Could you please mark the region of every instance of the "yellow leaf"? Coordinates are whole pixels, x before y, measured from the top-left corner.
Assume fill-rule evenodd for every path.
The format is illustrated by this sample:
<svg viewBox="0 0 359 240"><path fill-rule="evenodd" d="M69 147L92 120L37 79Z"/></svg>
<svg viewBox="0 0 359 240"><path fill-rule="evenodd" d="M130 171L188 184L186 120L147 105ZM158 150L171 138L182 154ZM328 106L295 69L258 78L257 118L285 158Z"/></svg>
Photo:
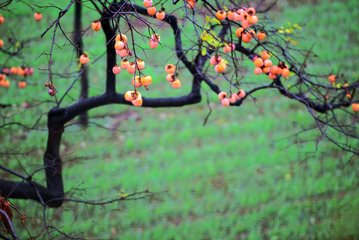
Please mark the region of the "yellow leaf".
<svg viewBox="0 0 359 240"><path fill-rule="evenodd" d="M300 30L303 28L298 24L294 24L293 27L294 28Z"/></svg>
<svg viewBox="0 0 359 240"><path fill-rule="evenodd" d="M202 47L201 51L201 55L204 56L207 54L207 49L203 47Z"/></svg>
<svg viewBox="0 0 359 240"><path fill-rule="evenodd" d="M211 19L207 14L205 20L208 24L209 23Z"/></svg>
<svg viewBox="0 0 359 240"><path fill-rule="evenodd" d="M289 34L293 33L294 32L293 28L288 28L284 30L286 31L285 32Z"/></svg>
<svg viewBox="0 0 359 240"><path fill-rule="evenodd" d="M130 194L125 193L122 189L119 194L119 197L121 198L125 198Z"/></svg>
<svg viewBox="0 0 359 240"><path fill-rule="evenodd" d="M212 18L210 21L210 22L213 26L216 25L221 25L221 22L216 18Z"/></svg>

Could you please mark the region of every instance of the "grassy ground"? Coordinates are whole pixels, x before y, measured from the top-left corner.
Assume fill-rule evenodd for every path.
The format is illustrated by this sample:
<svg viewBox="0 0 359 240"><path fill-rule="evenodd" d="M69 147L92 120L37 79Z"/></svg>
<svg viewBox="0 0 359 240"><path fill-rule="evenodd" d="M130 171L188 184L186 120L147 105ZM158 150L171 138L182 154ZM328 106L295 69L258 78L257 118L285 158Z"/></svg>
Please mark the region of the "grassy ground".
<svg viewBox="0 0 359 240"><path fill-rule="evenodd" d="M316 146L317 132L304 133L298 136L293 135L301 130L301 126L311 127L314 123L302 105L279 96L274 92L256 95L258 102L247 101L240 109L219 107L215 94L209 94L213 112L206 126L201 125L209 110L205 101L198 105L175 109L136 109L128 107L112 106L90 111L91 121L109 127L118 127L119 131L109 131L93 125L85 131L75 125L67 127L61 148L65 162L64 171L65 187L67 191L78 188L75 196L88 199L106 199L118 196L121 190L129 193L146 189L156 192L168 191L153 198L135 201L122 202L102 207L85 206L81 204L67 203L61 208L47 211L49 222L67 233L89 238L112 239L346 239L357 239L359 235L357 227L359 223L359 159L340 151L329 143L321 142ZM357 25L352 21L358 17L358 5L356 1L338 2L323 1L312 5L305 3L299 6L283 1L270 16L280 27L288 22L305 24L300 46L307 48L315 43L314 50L319 56L312 64L312 70L328 72L339 67L347 71L349 76L358 76L355 60L359 54ZM46 131L32 131L14 130L12 134L2 128L0 135L2 148L26 152L31 150L31 154L14 157L2 156L7 165L19 168L19 162L31 169L35 169L41 164L46 138ZM34 105L37 101L50 99L42 86L47 76L38 72L30 81L32 85L26 91L0 89L0 102L14 102L20 105L24 100ZM28 218L26 224L34 234L42 227L42 209L37 203L22 201L12 201ZM104 87L104 58L90 68L91 95L100 93ZM39 55L44 49L48 50L49 34L26 52L37 68L46 67L46 56ZM174 93L163 79L155 83L148 96L177 95L188 91L190 81L183 72L183 90ZM58 58L54 63L54 70L76 69L73 50L54 49ZM103 54L103 35L88 33L84 42L91 57ZM163 54L169 51L172 43L170 39L164 43L162 51L147 61L156 66L151 73L155 79L162 79ZM49 9L48 14L39 26L18 26L20 32L38 35L57 14ZM37 110L29 110L14 118L31 124L37 115L45 114L52 103L45 103ZM55 81L60 92L71 82L58 77ZM19 21L27 21L30 9L17 9L23 16ZM24 239L27 235L19 222L15 219L16 229ZM72 19L63 18L65 31L70 32ZM128 88L128 81L119 78L119 90ZM79 86L69 95L76 100ZM90 21L97 16L86 15L84 21ZM38 173L35 178L41 181L44 177ZM20 109L10 109L6 114L12 113ZM20 64L24 59L17 59L14 64ZM166 28L161 36L166 40ZM45 129L45 117L40 121ZM49 239L61 235L54 233ZM74 100L67 98L65 104ZM70 64L68 58L74 58Z"/></svg>

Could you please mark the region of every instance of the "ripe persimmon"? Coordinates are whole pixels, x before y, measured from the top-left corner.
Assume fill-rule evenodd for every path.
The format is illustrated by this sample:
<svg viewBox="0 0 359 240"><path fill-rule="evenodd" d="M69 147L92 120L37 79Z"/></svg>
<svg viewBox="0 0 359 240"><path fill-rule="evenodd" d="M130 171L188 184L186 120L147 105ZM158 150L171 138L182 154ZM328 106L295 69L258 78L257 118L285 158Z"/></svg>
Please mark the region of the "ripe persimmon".
<svg viewBox="0 0 359 240"><path fill-rule="evenodd" d="M266 34L264 32L261 32L257 33L257 38L261 41L265 39L266 38Z"/></svg>
<svg viewBox="0 0 359 240"><path fill-rule="evenodd" d="M134 76L136 77L132 78L131 84L135 87L137 88L142 86L141 78L138 76Z"/></svg>
<svg viewBox="0 0 359 240"><path fill-rule="evenodd" d="M266 67L262 68L263 73L269 73L271 69L271 67Z"/></svg>
<svg viewBox="0 0 359 240"><path fill-rule="evenodd" d="M196 0L186 0L187 6L189 8L194 9L196 5Z"/></svg>
<svg viewBox="0 0 359 240"><path fill-rule="evenodd" d="M4 24L5 20L5 17L4 16L0 14L0 25Z"/></svg>
<svg viewBox="0 0 359 240"><path fill-rule="evenodd" d="M89 61L88 55L84 53L84 54L81 55L79 59L80 64L82 64L83 65L88 63Z"/></svg>
<svg viewBox="0 0 359 240"><path fill-rule="evenodd" d="M3 68L2 71L4 74L10 74L10 69L8 68Z"/></svg>
<svg viewBox="0 0 359 240"><path fill-rule="evenodd" d="M91 25L92 29L97 32L98 31L101 29L101 22L99 21L93 21Z"/></svg>
<svg viewBox="0 0 359 240"><path fill-rule="evenodd" d="M118 34L116 37L116 41L123 41L121 42L127 43L128 40L126 35L122 34Z"/></svg>
<svg viewBox="0 0 359 240"><path fill-rule="evenodd" d="M123 59L121 62L121 66L123 69L127 69L130 64L130 63L127 59Z"/></svg>
<svg viewBox="0 0 359 240"><path fill-rule="evenodd" d="M18 70L17 75L21 76L25 76L25 72L23 68L22 67L18 67Z"/></svg>
<svg viewBox="0 0 359 240"><path fill-rule="evenodd" d="M264 61L264 66L267 67L271 67L273 65L271 60L267 59L265 60Z"/></svg>
<svg viewBox="0 0 359 240"><path fill-rule="evenodd" d="M165 14L166 16L165 11L162 10L157 12L156 13L155 15L158 20L164 20L165 18Z"/></svg>
<svg viewBox="0 0 359 240"><path fill-rule="evenodd" d="M258 75L262 74L263 71L262 70L260 67L256 67L254 70L254 74Z"/></svg>
<svg viewBox="0 0 359 240"><path fill-rule="evenodd" d="M250 24L248 20L243 20L241 23L242 27L245 29L249 28L250 26Z"/></svg>
<svg viewBox="0 0 359 240"><path fill-rule="evenodd" d="M246 12L250 15L255 15L256 11L255 8L251 7L250 7L246 9Z"/></svg>
<svg viewBox="0 0 359 240"><path fill-rule="evenodd" d="M130 102L136 107L138 107L142 106L143 102L143 101L142 97L138 97L134 100Z"/></svg>
<svg viewBox="0 0 359 240"><path fill-rule="evenodd" d="M150 76L145 76L141 78L141 82L144 87L147 87L152 84L152 77Z"/></svg>
<svg viewBox="0 0 359 240"><path fill-rule="evenodd" d="M244 31L244 28L240 27L236 29L235 33L238 38L240 38L242 35Z"/></svg>
<svg viewBox="0 0 359 240"><path fill-rule="evenodd" d="M218 73L222 73L226 71L227 67L226 63L222 60L221 63L217 64L215 67L215 71Z"/></svg>
<svg viewBox="0 0 359 240"><path fill-rule="evenodd" d="M264 62L262 58L258 57L256 59L255 57L254 63L256 67L262 67L264 64Z"/></svg>
<svg viewBox="0 0 359 240"><path fill-rule="evenodd" d="M270 57L269 53L265 50L264 49L261 53L261 58L264 60L271 58Z"/></svg>
<svg viewBox="0 0 359 240"><path fill-rule="evenodd" d="M21 89L25 88L27 85L28 84L24 81L19 81L18 83L18 87Z"/></svg>
<svg viewBox="0 0 359 240"><path fill-rule="evenodd" d="M143 70L145 67L145 62L143 60L139 59L136 60L137 66L137 67L139 70Z"/></svg>
<svg viewBox="0 0 359 240"><path fill-rule="evenodd" d="M177 89L181 87L181 83L179 79L177 79L172 82L171 83L171 87Z"/></svg>
<svg viewBox="0 0 359 240"><path fill-rule="evenodd" d="M219 64L222 60L223 59L219 56L213 55L210 59L210 64L213 65Z"/></svg>
<svg viewBox="0 0 359 240"><path fill-rule="evenodd" d="M236 102L236 101L240 99L238 95L236 93L232 93L230 98L229 99L230 103L232 103L232 104Z"/></svg>
<svg viewBox="0 0 359 240"><path fill-rule="evenodd" d="M152 34L150 39L154 41L160 42L160 35L156 33L155 33L153 34Z"/></svg>
<svg viewBox="0 0 359 240"><path fill-rule="evenodd" d="M147 12L150 16L154 16L155 15L157 10L156 9L153 5L152 7L147 8Z"/></svg>
<svg viewBox="0 0 359 240"><path fill-rule="evenodd" d="M333 82L334 84L336 80L336 76L333 74L332 74L328 76L328 81L333 84Z"/></svg>
<svg viewBox="0 0 359 240"><path fill-rule="evenodd" d="M42 14L38 12L37 11L34 15L35 22L36 21L38 22L42 20Z"/></svg>
<svg viewBox="0 0 359 240"><path fill-rule="evenodd" d="M116 48L116 54L120 55L119 56L123 58L124 57L128 56L129 54L129 50L125 48L124 49L118 50Z"/></svg>
<svg viewBox="0 0 359 240"><path fill-rule="evenodd" d="M137 91L127 91L124 96L125 100L128 101L132 102L138 99L139 99L143 100L142 99L140 92L136 90Z"/></svg>
<svg viewBox="0 0 359 240"><path fill-rule="evenodd" d="M124 42L122 41L116 41L114 46L116 50L120 50L124 48L125 46Z"/></svg>
<svg viewBox="0 0 359 240"><path fill-rule="evenodd" d="M235 50L235 44L231 43L227 43L229 44L225 44L223 50L225 53L229 53L234 50Z"/></svg>
<svg viewBox="0 0 359 240"><path fill-rule="evenodd" d="M276 79L277 75L272 73L271 71L268 75L269 78L273 80Z"/></svg>
<svg viewBox="0 0 359 240"><path fill-rule="evenodd" d="M136 68L135 63L131 62L127 68L128 73L130 74L134 74L136 72Z"/></svg>
<svg viewBox="0 0 359 240"><path fill-rule="evenodd" d="M252 35L251 34L247 32L247 33L242 34L242 41L245 43L249 43L252 39Z"/></svg>
<svg viewBox="0 0 359 240"><path fill-rule="evenodd" d="M131 101L135 99L134 97L135 91L127 91L124 95L125 100L127 101Z"/></svg>
<svg viewBox="0 0 359 240"><path fill-rule="evenodd" d="M150 48L153 49L157 47L159 43L156 41L150 40L149 43Z"/></svg>
<svg viewBox="0 0 359 240"><path fill-rule="evenodd" d="M227 12L227 16L228 20L235 21L237 13L236 14L236 10L232 10L234 9L230 10Z"/></svg>
<svg viewBox="0 0 359 240"><path fill-rule="evenodd" d="M10 69L10 73L13 75L17 75L18 73L18 68L16 67L11 67Z"/></svg>
<svg viewBox="0 0 359 240"><path fill-rule="evenodd" d="M223 10L218 10L215 15L216 15L216 18L221 21L225 20L225 19L227 15L227 13Z"/></svg>
<svg viewBox="0 0 359 240"><path fill-rule="evenodd" d="M4 42L1 38L0 40L0 48L2 48L4 44Z"/></svg>
<svg viewBox="0 0 359 240"><path fill-rule="evenodd" d="M283 68L281 72L281 75L286 78L288 78L290 74L290 72L288 68Z"/></svg>
<svg viewBox="0 0 359 240"><path fill-rule="evenodd" d="M262 71L265 73L269 73L270 71L270 67L265 67L261 69L263 70Z"/></svg>
<svg viewBox="0 0 359 240"><path fill-rule="evenodd" d="M115 75L120 73L121 72L121 68L117 65L115 65L112 69L112 71Z"/></svg>
<svg viewBox="0 0 359 240"><path fill-rule="evenodd" d="M237 94L239 99L244 98L246 96L246 92L242 89L240 89Z"/></svg>
<svg viewBox="0 0 359 240"><path fill-rule="evenodd" d="M236 20L237 22L245 20L244 19L244 17L245 13L243 9L238 9L237 11Z"/></svg>
<svg viewBox="0 0 359 240"><path fill-rule="evenodd" d="M152 6L152 0L144 0L143 3L144 7L148 8Z"/></svg>
<svg viewBox="0 0 359 240"><path fill-rule="evenodd" d="M173 82L175 79L175 75L173 74L167 74L166 76L166 80L169 82Z"/></svg>
<svg viewBox="0 0 359 240"><path fill-rule="evenodd" d="M359 103L352 103L351 107L352 105L352 110L355 112L359 112Z"/></svg>
<svg viewBox="0 0 359 240"><path fill-rule="evenodd" d="M276 66L272 66L270 72L271 74L276 75L280 75L282 70L280 67Z"/></svg>
<svg viewBox="0 0 359 240"><path fill-rule="evenodd" d="M221 100L221 102L222 106L226 107L230 105L230 100L227 98L225 98Z"/></svg>
<svg viewBox="0 0 359 240"><path fill-rule="evenodd" d="M165 70L167 74L174 74L176 70L176 66L172 64L168 64L165 66Z"/></svg>
<svg viewBox="0 0 359 240"><path fill-rule="evenodd" d="M3 80L1 81L0 82L0 87L9 88L10 86L10 81L8 80Z"/></svg>
<svg viewBox="0 0 359 240"><path fill-rule="evenodd" d="M218 95L218 99L221 100L227 97L227 93L223 91L221 91Z"/></svg>
<svg viewBox="0 0 359 240"><path fill-rule="evenodd" d="M258 21L258 17L255 15L251 16L249 16L248 19L248 23L252 25L252 24L256 24Z"/></svg>

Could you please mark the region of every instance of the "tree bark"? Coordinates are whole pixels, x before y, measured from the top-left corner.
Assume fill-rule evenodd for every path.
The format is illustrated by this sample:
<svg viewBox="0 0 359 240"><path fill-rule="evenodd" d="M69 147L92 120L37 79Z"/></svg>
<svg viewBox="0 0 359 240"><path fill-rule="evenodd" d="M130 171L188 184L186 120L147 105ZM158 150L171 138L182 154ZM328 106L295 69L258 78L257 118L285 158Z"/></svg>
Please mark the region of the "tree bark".
<svg viewBox="0 0 359 240"><path fill-rule="evenodd" d="M75 3L74 27L74 42L77 54L77 58L79 58L83 53L83 49L82 32L81 34L82 28L82 1L80 0L76 0ZM88 80L88 68L83 65L82 64L79 71L80 73L80 95L79 100L81 101L87 98L88 98L89 81ZM81 126L86 127L88 126L88 116L87 112L84 112L79 115L79 122Z"/></svg>

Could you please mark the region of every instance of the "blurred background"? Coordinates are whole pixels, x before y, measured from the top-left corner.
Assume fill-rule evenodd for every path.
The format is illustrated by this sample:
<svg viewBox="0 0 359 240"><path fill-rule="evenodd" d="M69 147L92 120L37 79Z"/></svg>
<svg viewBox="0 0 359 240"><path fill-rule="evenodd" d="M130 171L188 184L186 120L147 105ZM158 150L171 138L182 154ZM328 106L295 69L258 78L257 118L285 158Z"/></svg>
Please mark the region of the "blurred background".
<svg viewBox="0 0 359 240"><path fill-rule="evenodd" d="M89 111L91 125L86 129L71 123L66 127L60 152L64 161L64 184L69 196L89 200L93 199L104 200L147 189L157 193L154 197L133 201L123 201L102 207L66 202L60 209L46 209L46 218L49 224L70 235L94 239L258 239L359 239L359 157L344 152L322 139L318 130L301 131L315 127L315 123L303 105L285 98L273 90L255 94L256 101L248 100L239 108L223 108L218 102L216 95L204 87L202 103L181 108L159 109L147 109L113 105ZM19 121L30 127L40 117L36 130L10 126L0 129L1 152L22 154L1 154L1 163L16 170L31 172L41 166L47 137L46 126L46 113L55 105L43 85L48 79L46 70L53 29L42 38L38 37L57 16L59 10L42 1L31 1L31 7L22 0L12 4L10 12L0 11L6 18L6 29L0 27L1 37L12 36L19 40L31 39L20 58L9 58L0 52L0 66L18 66L24 64L35 69L34 76L28 79L28 88L20 89L13 86L8 89L0 88L0 102L13 104L12 108L0 110L1 114L8 117L7 121ZM359 56L359 4L356 0L340 1L319 0L287 1L281 0L267 13L258 15L263 23L278 28L297 24L301 27L293 37L295 48L308 49L312 47L317 56L307 63L312 72L324 74L340 71L351 79L358 79L357 60ZM146 73L153 76L154 82L149 91L143 92L144 96L179 96L190 91L192 78L183 68L180 74L183 87L179 90L171 89L165 79L163 68L166 63L175 63L172 31L165 25L157 25L162 41L161 49L149 53L141 52L146 63ZM103 32L92 32L90 23L100 17L86 6L83 10L84 46L92 62L89 71L91 96L102 93L105 86L105 41ZM24 225L18 218L14 218L15 228L23 240L30 237L24 227L34 236L43 233L43 209L39 204L31 201L10 200L27 218ZM55 37L53 72L64 73L78 70L76 52L59 30ZM74 80L55 73L54 80L60 96ZM61 20L62 30L70 36L73 30L73 7ZM119 93L130 89L131 75L124 72L117 77ZM244 80L256 81L250 62L242 60ZM78 81L63 103L63 107L79 98L80 87ZM54 232L38 239L63 239L62 234ZM37 23L32 19L35 11L43 13L43 20ZM61 8L67 6L67 1L62 0L52 3ZM33 177L43 184L44 174L40 172ZM184 28L189 30L184 36L190 38L190 25L183 20ZM138 37L138 44L145 46L148 40ZM202 125L211 108L212 112L205 126ZM164 4L168 10L175 9L170 2ZM2 173L1 177L11 180L11 176ZM142 29L141 23L134 23L138 29ZM220 86L223 79L217 79ZM246 89L245 81L241 88Z"/></svg>

